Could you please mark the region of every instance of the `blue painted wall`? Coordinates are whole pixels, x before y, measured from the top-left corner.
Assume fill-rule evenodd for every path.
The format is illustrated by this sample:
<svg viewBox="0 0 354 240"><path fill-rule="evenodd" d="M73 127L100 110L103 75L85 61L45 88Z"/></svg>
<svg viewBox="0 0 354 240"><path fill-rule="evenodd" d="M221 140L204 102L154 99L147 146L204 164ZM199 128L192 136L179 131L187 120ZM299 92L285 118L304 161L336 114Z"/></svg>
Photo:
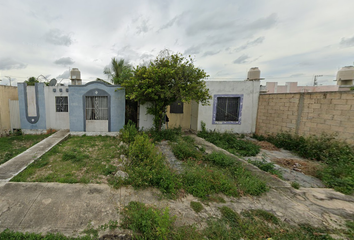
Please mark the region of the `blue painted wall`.
<svg viewBox="0 0 354 240"><path fill-rule="evenodd" d="M37 117L28 117L27 114L27 101L25 92L26 90L27 84L25 83L18 83L18 89L19 105L20 115L21 127L22 129L35 130L46 130L46 114L45 105L44 84L42 83L36 83L37 93L36 99L37 107Z"/></svg>
<svg viewBox="0 0 354 240"><path fill-rule="evenodd" d="M81 132L85 131L85 117L84 100L83 96L89 92L96 90L101 93L106 92L110 97L109 108L110 106L110 115L109 119L110 125L109 127L111 132L117 132L122 129L125 123L125 89L120 89L120 86L114 85L110 85L100 82L96 81L94 82L90 82L85 85L69 85L69 109L70 127L70 131L77 131Z"/></svg>

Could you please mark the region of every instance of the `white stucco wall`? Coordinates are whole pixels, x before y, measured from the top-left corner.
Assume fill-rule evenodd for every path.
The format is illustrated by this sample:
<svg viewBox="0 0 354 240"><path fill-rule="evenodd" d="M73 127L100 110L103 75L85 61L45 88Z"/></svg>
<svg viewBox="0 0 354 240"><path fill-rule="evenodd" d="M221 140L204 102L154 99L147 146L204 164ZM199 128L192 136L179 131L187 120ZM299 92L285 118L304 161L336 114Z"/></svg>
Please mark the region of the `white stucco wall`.
<svg viewBox="0 0 354 240"><path fill-rule="evenodd" d="M140 104L139 109L139 117L138 115L139 121L138 126L140 129L143 128L145 130L149 129L153 127L153 116L149 114L147 114L147 108L149 105L149 103L143 104L145 105Z"/></svg>
<svg viewBox="0 0 354 240"><path fill-rule="evenodd" d="M54 129L58 130L61 129L70 129L69 113L69 109L68 112L56 112L56 106L55 97L58 96L68 96L68 92L66 92L66 89L68 89L68 86L45 86L44 89L45 97L46 105L45 103L46 111L46 117L47 129ZM56 89L55 93L52 89ZM60 92L60 89L62 89L62 92ZM70 102L70 99L67 100Z"/></svg>
<svg viewBox="0 0 354 240"><path fill-rule="evenodd" d="M201 129L201 121L205 122L207 130L216 130L222 132L227 131L231 131L237 133L253 133L255 130L256 118L258 105L258 101L260 88L260 81L206 81L206 87L209 88L210 93L213 97L210 101L210 106L205 106L199 105L198 114L198 131L202 130ZM221 123L213 124L212 122L214 94L235 94L239 95L243 94L243 102L241 118L241 124L219 124Z"/></svg>

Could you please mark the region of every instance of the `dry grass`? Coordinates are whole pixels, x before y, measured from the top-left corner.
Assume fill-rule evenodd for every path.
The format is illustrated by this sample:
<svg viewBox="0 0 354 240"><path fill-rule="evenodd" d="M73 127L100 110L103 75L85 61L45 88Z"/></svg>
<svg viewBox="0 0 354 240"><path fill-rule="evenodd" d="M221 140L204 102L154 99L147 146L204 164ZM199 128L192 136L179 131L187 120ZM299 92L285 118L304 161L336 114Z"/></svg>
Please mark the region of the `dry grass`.
<svg viewBox="0 0 354 240"><path fill-rule="evenodd" d="M300 164L298 168L301 169L301 172L307 175L308 175L316 177L319 170L320 171L322 169L322 165L320 163L313 161L306 160L292 159L276 158L272 158L271 161L285 168L292 169L293 169L295 164Z"/></svg>

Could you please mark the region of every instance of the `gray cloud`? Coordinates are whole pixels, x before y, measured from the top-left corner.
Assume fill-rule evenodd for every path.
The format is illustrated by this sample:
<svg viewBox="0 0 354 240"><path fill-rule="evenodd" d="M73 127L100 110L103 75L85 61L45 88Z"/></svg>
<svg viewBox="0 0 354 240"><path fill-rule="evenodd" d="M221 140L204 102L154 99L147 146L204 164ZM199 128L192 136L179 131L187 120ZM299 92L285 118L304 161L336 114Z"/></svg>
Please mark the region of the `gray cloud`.
<svg viewBox="0 0 354 240"><path fill-rule="evenodd" d="M189 48L184 51L184 55L188 55L199 54L201 50L201 46L193 46Z"/></svg>
<svg viewBox="0 0 354 240"><path fill-rule="evenodd" d="M27 64L22 63L13 59L14 58L1 58L0 61L0 70L4 70L17 69L23 69L27 67Z"/></svg>
<svg viewBox="0 0 354 240"><path fill-rule="evenodd" d="M342 38L340 44L341 47L353 47L354 45L354 37L350 37L352 38Z"/></svg>
<svg viewBox="0 0 354 240"><path fill-rule="evenodd" d="M57 29L52 29L44 35L47 42L52 44L57 45L70 46L73 42L70 35L68 34L64 34L61 30Z"/></svg>
<svg viewBox="0 0 354 240"><path fill-rule="evenodd" d="M241 56L232 62L235 64L243 64L248 62L246 60L250 58L249 56L245 55L241 55Z"/></svg>
<svg viewBox="0 0 354 240"><path fill-rule="evenodd" d="M263 43L263 42L265 38L263 35L262 37L260 37L252 41L248 41L247 43L235 49L233 52L239 52L246 49L250 47L256 46L262 43Z"/></svg>
<svg viewBox="0 0 354 240"><path fill-rule="evenodd" d="M306 74L300 73L296 73L298 74L293 74L289 76L292 78L294 78L303 76Z"/></svg>
<svg viewBox="0 0 354 240"><path fill-rule="evenodd" d="M158 32L162 30L167 29L171 27L176 23L179 24L181 21L190 11L186 11L176 16L172 19L162 26L160 28L158 31Z"/></svg>
<svg viewBox="0 0 354 240"><path fill-rule="evenodd" d="M75 61L74 61L69 57L64 57L59 59L58 59L54 61L55 64L60 65L66 66L71 65L75 63Z"/></svg>
<svg viewBox="0 0 354 240"><path fill-rule="evenodd" d="M148 20L142 20L140 25L136 27L137 31L138 34L143 33L145 33L149 31L150 29L150 27L148 25Z"/></svg>
<svg viewBox="0 0 354 240"><path fill-rule="evenodd" d="M69 70L64 71L62 74L61 74L57 76L57 78L61 78L68 79L70 78L70 75Z"/></svg>
<svg viewBox="0 0 354 240"><path fill-rule="evenodd" d="M277 20L277 15L276 13L272 13L272 14L265 18L261 18L249 24L245 25L245 29L253 30L258 29L268 29L272 27L276 24Z"/></svg>
<svg viewBox="0 0 354 240"><path fill-rule="evenodd" d="M219 53L220 51L221 50L217 51L206 51L203 55L203 57L215 55Z"/></svg>

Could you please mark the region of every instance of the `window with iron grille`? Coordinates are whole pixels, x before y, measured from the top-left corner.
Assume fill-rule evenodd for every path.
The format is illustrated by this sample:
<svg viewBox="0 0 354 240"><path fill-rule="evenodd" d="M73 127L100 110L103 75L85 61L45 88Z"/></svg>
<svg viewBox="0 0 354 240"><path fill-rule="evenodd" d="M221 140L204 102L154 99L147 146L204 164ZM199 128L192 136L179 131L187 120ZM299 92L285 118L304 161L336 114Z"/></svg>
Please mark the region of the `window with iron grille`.
<svg viewBox="0 0 354 240"><path fill-rule="evenodd" d="M55 97L56 105L56 112L68 112L68 97L66 96L57 96L59 97Z"/></svg>
<svg viewBox="0 0 354 240"><path fill-rule="evenodd" d="M183 103L184 102L178 101L175 102L170 105L170 113L183 113Z"/></svg>
<svg viewBox="0 0 354 240"><path fill-rule="evenodd" d="M108 97L106 96L86 96L86 120L108 120Z"/></svg>
<svg viewBox="0 0 354 240"><path fill-rule="evenodd" d="M241 119L242 101L243 95L215 95L214 98L214 107L213 120L213 124L239 124L241 123Z"/></svg>

